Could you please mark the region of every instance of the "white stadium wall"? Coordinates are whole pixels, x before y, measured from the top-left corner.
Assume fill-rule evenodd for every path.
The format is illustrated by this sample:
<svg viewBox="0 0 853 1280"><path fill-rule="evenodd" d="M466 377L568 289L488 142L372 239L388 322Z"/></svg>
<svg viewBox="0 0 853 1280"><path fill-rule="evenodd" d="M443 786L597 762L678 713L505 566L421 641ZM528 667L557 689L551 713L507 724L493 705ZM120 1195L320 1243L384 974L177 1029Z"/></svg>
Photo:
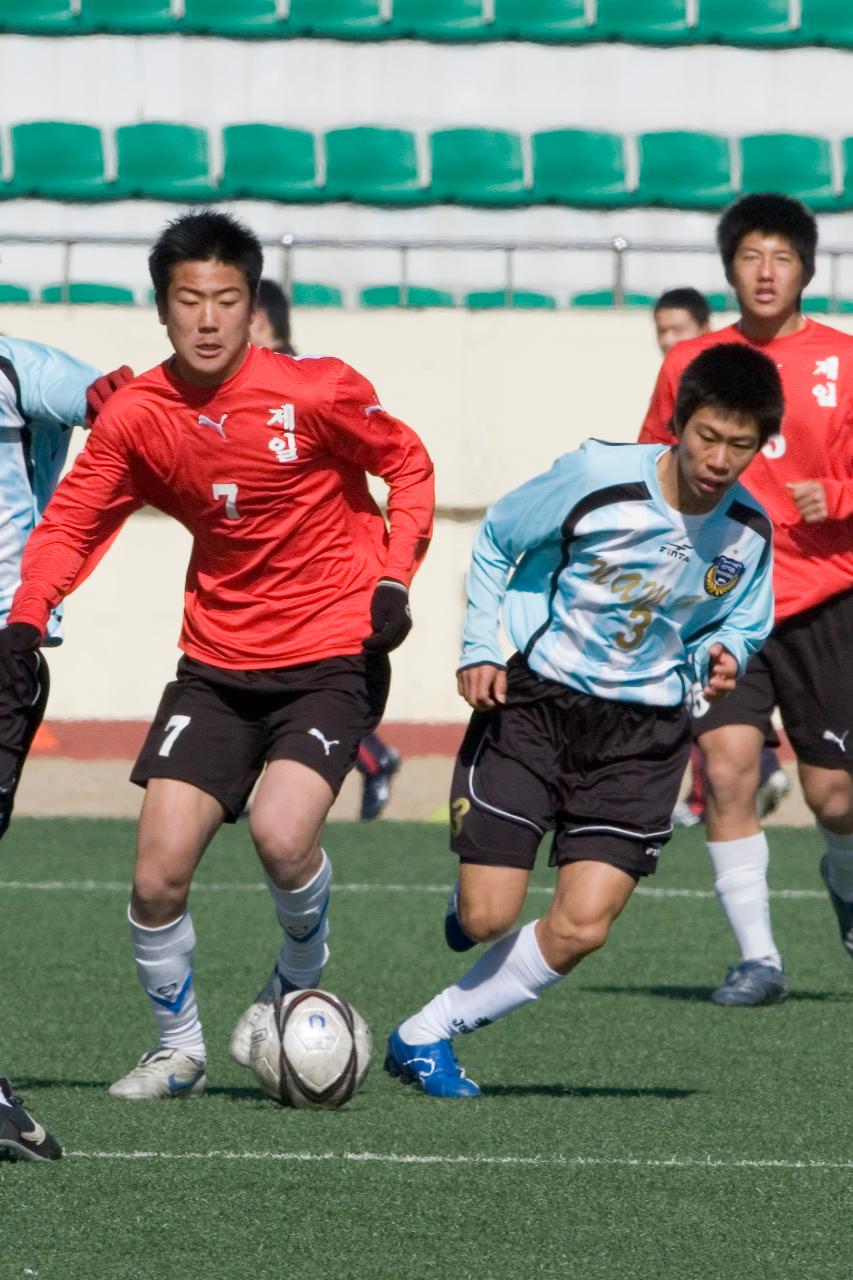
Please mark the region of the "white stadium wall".
<svg viewBox="0 0 853 1280"><path fill-rule="evenodd" d="M297 317L300 348L339 354L373 379L386 406L418 430L436 461L439 512L434 543L411 593L416 629L394 660L395 676L388 713L390 719L443 721L465 718L453 681L464 599L464 578L474 531L484 506L589 436L628 441L635 438L659 364L648 315L623 313L372 313L304 311ZM179 524L150 512L132 518L101 565L67 604L67 641L50 656L54 677L50 714L55 718L147 718L174 669L189 539ZM168 349L154 311L146 308L0 308L0 330L58 345L106 369L128 361L139 371L162 359Z"/></svg>

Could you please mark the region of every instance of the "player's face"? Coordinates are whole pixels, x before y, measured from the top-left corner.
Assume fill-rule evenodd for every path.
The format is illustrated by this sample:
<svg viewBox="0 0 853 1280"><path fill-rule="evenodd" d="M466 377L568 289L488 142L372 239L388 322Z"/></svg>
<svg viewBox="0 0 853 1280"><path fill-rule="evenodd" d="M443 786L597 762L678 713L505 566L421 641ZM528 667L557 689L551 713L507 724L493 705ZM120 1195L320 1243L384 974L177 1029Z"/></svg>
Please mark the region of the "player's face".
<svg viewBox="0 0 853 1280"><path fill-rule="evenodd" d="M655 311L654 316L657 340L661 352L664 356L675 343L707 331L707 326L701 326L686 308L664 307Z"/></svg>
<svg viewBox="0 0 853 1280"><path fill-rule="evenodd" d="M215 386L229 378L240 366L246 354L253 311L253 304L245 277L237 267L213 260L182 262L172 268L165 307L160 316L175 352L175 369L180 377L194 385Z"/></svg>
<svg viewBox="0 0 853 1280"><path fill-rule="evenodd" d="M702 514L713 509L731 486L735 483L758 451L760 438L758 426L752 418L737 419L724 417L712 409L700 408L687 420L674 453L678 502L670 504L687 514Z"/></svg>
<svg viewBox="0 0 853 1280"><path fill-rule="evenodd" d="M280 342L271 324L267 311L259 306L255 309L250 328L250 341L256 346L274 350L279 346Z"/></svg>
<svg viewBox="0 0 853 1280"><path fill-rule="evenodd" d="M743 314L764 321L774 322L782 320L799 311L799 298L805 283L803 265L798 253L785 237L753 232L744 237L736 250L732 266L731 279Z"/></svg>

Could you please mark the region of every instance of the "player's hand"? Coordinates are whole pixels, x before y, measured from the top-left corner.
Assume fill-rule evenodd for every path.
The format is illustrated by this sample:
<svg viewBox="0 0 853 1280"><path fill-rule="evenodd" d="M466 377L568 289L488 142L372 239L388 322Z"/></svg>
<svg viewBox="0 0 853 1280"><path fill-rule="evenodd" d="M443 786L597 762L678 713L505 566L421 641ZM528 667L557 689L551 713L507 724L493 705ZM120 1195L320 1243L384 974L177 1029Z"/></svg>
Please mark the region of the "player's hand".
<svg viewBox="0 0 853 1280"><path fill-rule="evenodd" d="M795 505L804 522L809 523L819 522L828 518L828 506L825 488L822 482L818 480L806 480L798 482L789 482L785 485L789 490Z"/></svg>
<svg viewBox="0 0 853 1280"><path fill-rule="evenodd" d="M0 685L5 686L15 683L20 674L21 662L41 645L43 638L41 631L32 624L13 622L0 629Z"/></svg>
<svg viewBox="0 0 853 1280"><path fill-rule="evenodd" d="M86 398L87 403L86 414L86 422L91 427L100 412L113 393L135 377L132 367L124 365L119 368L102 375L93 381L87 389Z"/></svg>
<svg viewBox="0 0 853 1280"><path fill-rule="evenodd" d="M730 693L735 687L738 670L737 660L722 644L718 643L711 646L709 653L709 675L707 685L702 689L702 694L708 702L713 702Z"/></svg>
<svg viewBox="0 0 853 1280"><path fill-rule="evenodd" d="M473 709L482 711L489 710L506 702L507 686L507 674L505 669L488 663L484 663L465 668L457 672L457 684L458 692Z"/></svg>
<svg viewBox="0 0 853 1280"><path fill-rule="evenodd" d="M408 589L401 583L391 579L381 579L376 587L371 602L371 621L372 633L363 642L363 650L370 652L388 652L399 646L411 630L412 620L409 605Z"/></svg>

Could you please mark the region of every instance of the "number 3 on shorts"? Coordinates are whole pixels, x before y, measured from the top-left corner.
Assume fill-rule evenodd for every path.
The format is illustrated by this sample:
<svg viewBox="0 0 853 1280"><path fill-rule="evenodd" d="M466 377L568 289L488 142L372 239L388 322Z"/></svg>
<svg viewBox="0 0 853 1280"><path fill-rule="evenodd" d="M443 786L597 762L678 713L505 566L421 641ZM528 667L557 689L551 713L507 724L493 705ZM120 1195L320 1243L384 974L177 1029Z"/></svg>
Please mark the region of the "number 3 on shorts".
<svg viewBox="0 0 853 1280"><path fill-rule="evenodd" d="M169 720L166 726L164 739L159 749L158 755L162 757L169 757L173 746L178 736L190 723L192 717L185 715L173 715Z"/></svg>

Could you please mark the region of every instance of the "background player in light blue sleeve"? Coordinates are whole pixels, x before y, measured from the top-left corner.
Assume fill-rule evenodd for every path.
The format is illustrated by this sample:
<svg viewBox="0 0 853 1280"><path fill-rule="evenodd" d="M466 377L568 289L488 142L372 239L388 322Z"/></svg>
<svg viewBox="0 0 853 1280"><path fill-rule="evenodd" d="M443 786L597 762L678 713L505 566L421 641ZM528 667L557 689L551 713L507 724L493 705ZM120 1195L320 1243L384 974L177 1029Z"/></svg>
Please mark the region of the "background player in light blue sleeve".
<svg viewBox="0 0 853 1280"><path fill-rule="evenodd" d="M456 763L451 792L451 847L461 856L460 878L444 921L447 942L455 951L494 942L468 972L395 1029L388 1042L385 1070L434 1097L472 1097L481 1092L457 1064L450 1042L532 1001L603 943L641 876L652 874L672 828L670 817L692 740L686 697L697 679L709 701L724 695L770 631L773 615L771 526L764 512L737 479L782 421L783 397L776 366L753 347L724 343L700 354L683 374L674 413L676 446L619 446L591 440L488 510L473 549L458 685L474 713ZM550 861L558 870L555 898L544 917L514 931L540 841L547 830L554 832ZM499 637L500 617L516 654L506 664Z"/></svg>
<svg viewBox="0 0 853 1280"><path fill-rule="evenodd" d="M46 708L50 677L42 654L17 652L15 624L6 627L7 614L20 579L20 565L26 541L45 509L65 463L73 425L90 425L112 391L133 375L127 365L107 375L60 350L37 342L0 336L0 629L0 839L8 829L21 770ZM0 1076L0 1159L53 1160L61 1155L60 1143L28 1114L8 1079ZM60 611L50 618L46 646L62 643Z"/></svg>

